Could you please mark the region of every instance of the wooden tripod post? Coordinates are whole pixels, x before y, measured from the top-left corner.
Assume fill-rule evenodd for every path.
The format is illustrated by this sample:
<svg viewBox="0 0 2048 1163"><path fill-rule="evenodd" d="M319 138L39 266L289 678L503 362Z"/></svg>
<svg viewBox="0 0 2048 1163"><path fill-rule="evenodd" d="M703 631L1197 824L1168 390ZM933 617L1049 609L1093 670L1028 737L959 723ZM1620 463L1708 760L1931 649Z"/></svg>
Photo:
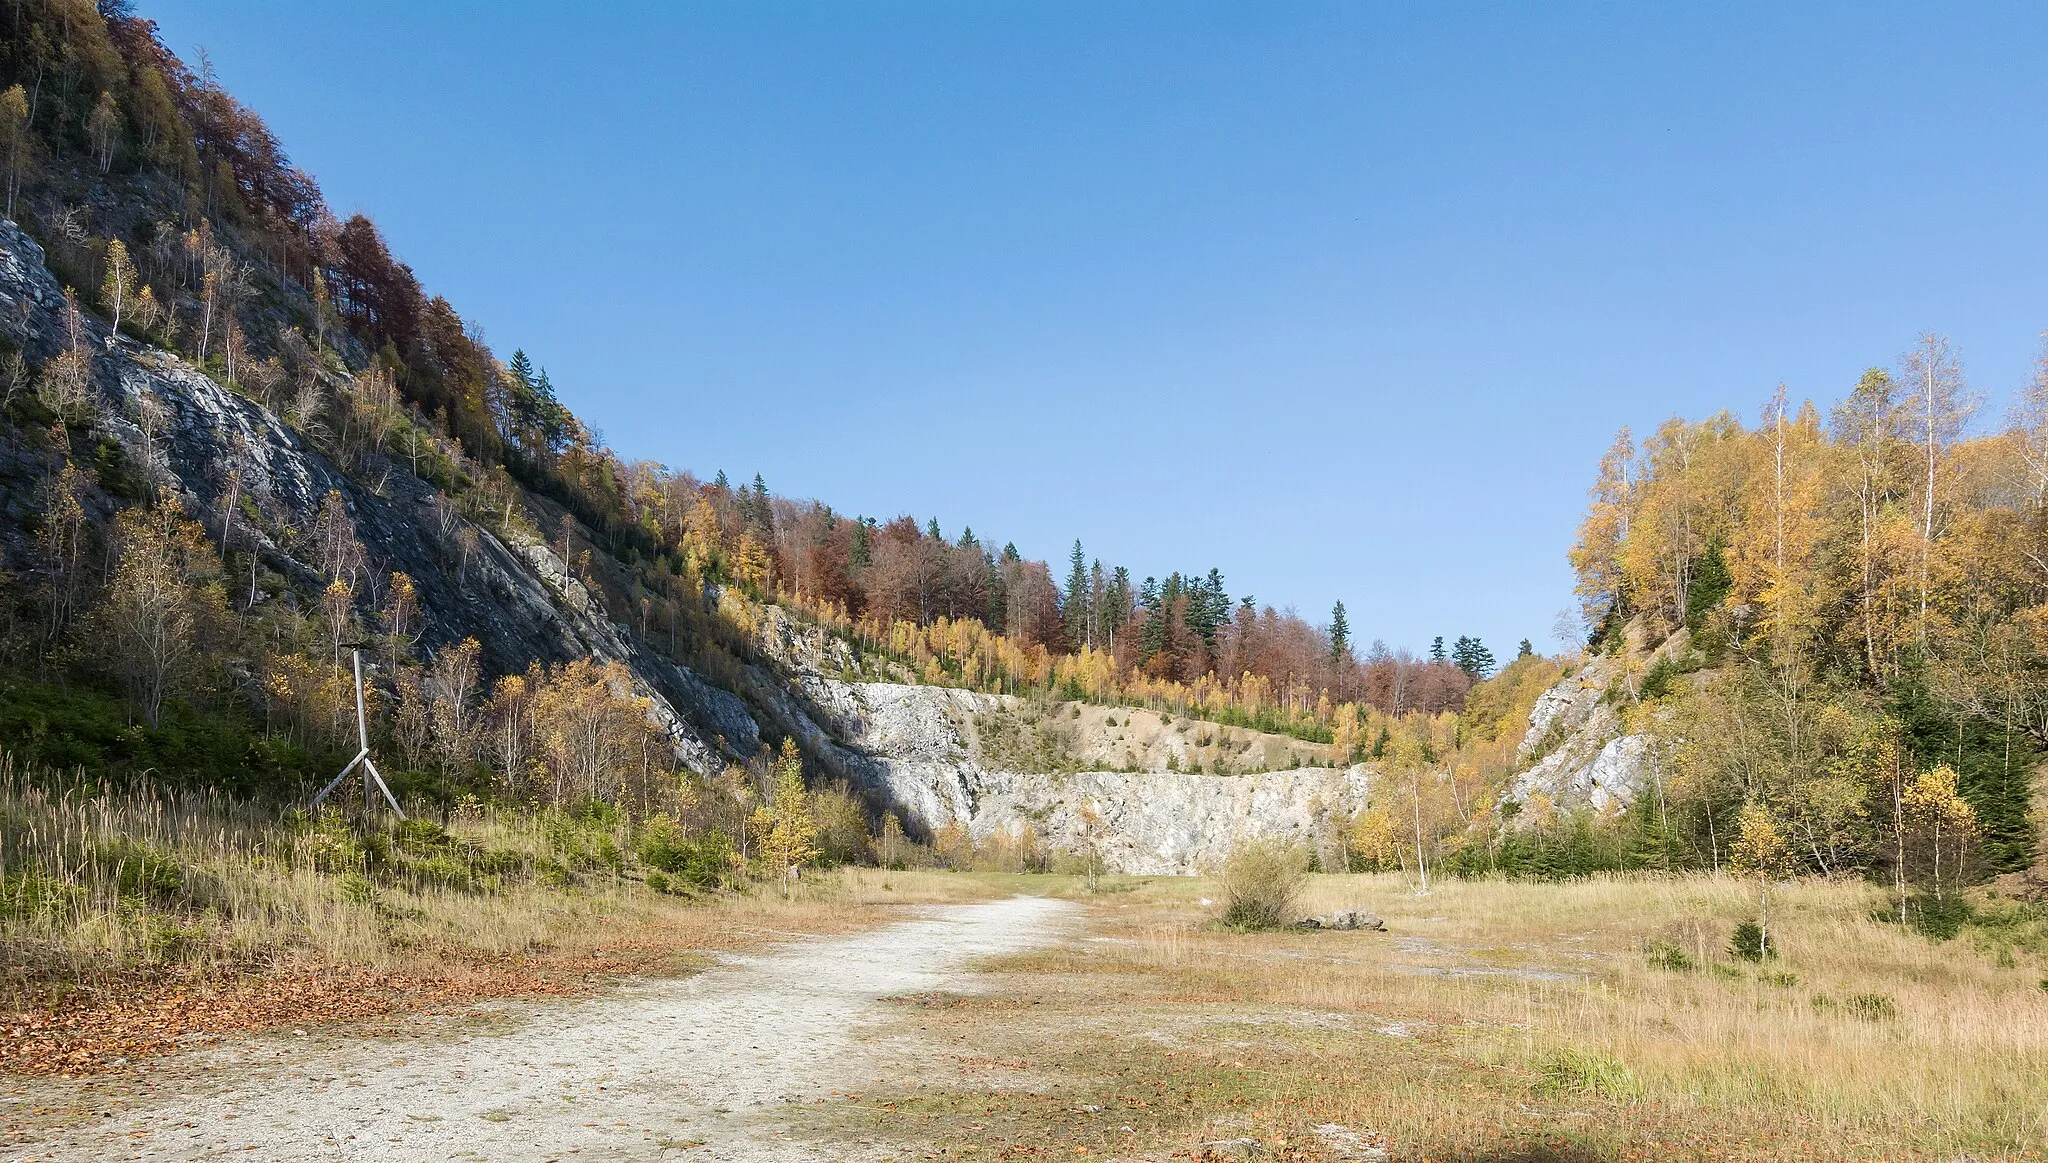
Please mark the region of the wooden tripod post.
<svg viewBox="0 0 2048 1163"><path fill-rule="evenodd" d="M402 820L406 817L388 786L375 766L370 753L359 646L351 645L358 724L359 751L334 779L313 798L311 805L315 810L359 765L364 773L366 802L372 782L382 794L394 813Z"/></svg>

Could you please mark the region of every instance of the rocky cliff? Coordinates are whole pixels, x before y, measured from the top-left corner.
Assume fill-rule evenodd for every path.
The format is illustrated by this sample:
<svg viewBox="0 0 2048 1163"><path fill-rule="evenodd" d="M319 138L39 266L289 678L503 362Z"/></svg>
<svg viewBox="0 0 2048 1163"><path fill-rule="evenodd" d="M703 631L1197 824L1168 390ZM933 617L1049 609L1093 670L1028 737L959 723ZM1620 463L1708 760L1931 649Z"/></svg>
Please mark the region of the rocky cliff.
<svg viewBox="0 0 2048 1163"><path fill-rule="evenodd" d="M255 546L264 576L248 578L239 602L292 601L319 592L323 579L306 536L329 493L340 495L370 564L372 587L403 571L419 589L427 650L473 636L493 672L584 657L626 664L684 764L704 774L762 750L765 737L794 736L829 775L844 778L920 835L956 826L979 838L1030 831L1054 849L1095 850L1113 871L1184 874L1214 864L1241 835L1282 835L1330 846L1337 821L1364 803L1368 773L1317 766L1322 749L1293 740L1118 708L1029 705L1018 699L945 688L839 680L853 669L847 646L771 606L759 629L756 655L720 686L651 649L613 619L548 542L476 522L396 457L364 453L344 468L262 405L221 385L173 353L136 342L86 314L80 321L92 359L92 428L111 437L139 476L123 497L106 481L86 501L98 520L156 487L173 491L219 537L224 518L241 544ZM38 245L12 223L0 222L0 335L38 367L67 347L64 296ZM29 562L53 453L18 431L0 449L0 550L17 563ZM230 508L220 502L236 486L248 503ZM359 599L371 610L383 599L374 589Z"/></svg>
<svg viewBox="0 0 2048 1163"><path fill-rule="evenodd" d="M485 665L500 672L579 657L621 661L631 667L683 762L707 772L718 760L700 723L717 720L718 705L694 676L640 648L593 604L583 586L539 539L509 541L462 515L440 492L392 458L372 456L346 473L274 414L167 352L110 332L99 319L81 317L92 362L97 427L112 436L149 486L171 489L219 536L230 468L254 510L236 507L234 537L256 546L262 567L299 589L318 593L322 580L303 537L330 491L341 496L378 582L394 571L406 573L419 589L428 649L474 636L483 647ZM12 222L0 222L0 334L36 364L50 359L66 343L63 290L45 267L41 248ZM39 490L48 455L17 439L0 455L0 534L10 557L23 561L31 552L28 530L41 509ZM88 500L104 517L117 498L102 490ZM275 588L250 581L250 599L273 600ZM373 609L381 594L363 595Z"/></svg>
<svg viewBox="0 0 2048 1163"><path fill-rule="evenodd" d="M1541 797L1555 807L1570 809L1589 808L1596 812L1626 810L1649 777L1655 758L1650 735L1627 730L1620 709L1628 700L1634 679L1658 658L1683 656L1690 641L1683 629L1652 650L1646 650L1635 632L1622 650L1613 655L1594 657L1539 697L1517 754L1530 765L1516 776L1504 798L1526 805Z"/></svg>

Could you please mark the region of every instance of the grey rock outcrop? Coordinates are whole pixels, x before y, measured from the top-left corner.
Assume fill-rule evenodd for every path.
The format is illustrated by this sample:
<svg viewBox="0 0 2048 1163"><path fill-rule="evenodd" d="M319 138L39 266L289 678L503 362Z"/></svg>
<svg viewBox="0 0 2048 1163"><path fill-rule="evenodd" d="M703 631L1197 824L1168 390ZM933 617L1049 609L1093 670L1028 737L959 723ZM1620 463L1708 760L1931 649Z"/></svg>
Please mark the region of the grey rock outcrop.
<svg viewBox="0 0 2048 1163"><path fill-rule="evenodd" d="M1385 931L1385 921L1375 913L1358 910L1342 910L1334 913L1317 915L1304 918L1297 923L1296 928L1311 930L1358 931Z"/></svg>
<svg viewBox="0 0 2048 1163"><path fill-rule="evenodd" d="M1062 705L1054 716L1009 697L949 688L847 680L857 670L850 645L772 606L761 617L751 652L715 683L655 652L614 619L552 546L537 536L477 522L398 458L354 451L344 467L261 404L229 389L175 354L116 335L89 315L81 319L94 368L96 428L112 436L148 486L172 490L221 537L224 490L234 486L256 513L234 516L227 534L288 587L241 578L237 603L303 600L326 583L305 537L330 493L340 497L367 558L358 597L366 611L380 607L391 574L407 573L419 593L427 652L475 637L491 673L584 658L625 664L682 763L707 775L728 758L754 755L776 736L794 736L811 756L923 835L957 827L980 839L1029 832L1054 850L1093 851L1110 870L1146 874L1192 873L1214 866L1245 836L1276 836L1304 842L1326 857L1341 850L1341 825L1364 803L1372 782L1369 769L1319 766L1317 745L1140 710ZM12 223L0 221L0 333L37 366L65 345L65 299L37 244ZM49 458L28 437L5 436L0 445L0 551L24 558ZM1037 766L996 745L983 731L1027 714L1041 718L1034 737L1064 758Z"/></svg>
<svg viewBox="0 0 2048 1163"><path fill-rule="evenodd" d="M707 719L720 723L730 709L687 671L638 648L595 604L583 586L539 539L509 541L464 517L434 487L393 460L371 457L348 474L263 406L220 385L172 353L114 335L90 315L82 317L99 397L100 423L153 485L173 490L220 535L220 499L230 467L240 472L240 486L265 520L238 520L231 535L256 548L263 564L300 586L317 589L324 579L300 547L274 535L275 530L309 528L330 491L341 496L372 566L365 580L373 587L391 572L405 572L418 588L425 624L422 643L429 650L473 636L482 646L486 667L499 672L523 670L529 661L555 662L586 657L628 665L681 760L699 771L711 771L719 758L691 714L701 702ZM0 221L0 333L34 359L45 360L59 352L65 303L61 289L45 267L41 248L13 223ZM463 551L464 529L473 535L474 552ZM373 605L382 597L372 588L362 596Z"/></svg>
<svg viewBox="0 0 2048 1163"><path fill-rule="evenodd" d="M1640 665L1683 654L1690 642L1683 629L1652 651L1595 657L1539 697L1517 755L1530 765L1514 777L1506 798L1525 805L1539 795L1561 809L1589 808L1596 812L1627 809L1650 776L1657 756L1650 735L1626 732L1617 705L1628 693L1617 685L1631 681L1631 661Z"/></svg>

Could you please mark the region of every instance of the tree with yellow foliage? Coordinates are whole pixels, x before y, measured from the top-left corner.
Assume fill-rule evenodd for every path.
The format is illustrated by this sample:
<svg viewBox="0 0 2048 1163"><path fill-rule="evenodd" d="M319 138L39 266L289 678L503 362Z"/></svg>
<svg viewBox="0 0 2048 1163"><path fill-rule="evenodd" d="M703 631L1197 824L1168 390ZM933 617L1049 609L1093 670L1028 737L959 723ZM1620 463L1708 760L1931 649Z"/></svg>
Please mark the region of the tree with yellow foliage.
<svg viewBox="0 0 2048 1163"><path fill-rule="evenodd" d="M1941 764L1921 774L1906 790L1903 799L1904 824L1922 845L1929 883L1936 901L1943 902L1945 892L1958 888L1968 848L1978 829L1977 813L1958 792L1958 773L1947 764Z"/></svg>
<svg viewBox="0 0 2048 1163"><path fill-rule="evenodd" d="M802 758L793 738L784 738L774 769L775 784L772 798L756 810L756 830L761 838L761 854L764 865L778 880L783 895L787 898L800 867L818 856L818 828L804 780Z"/></svg>
<svg viewBox="0 0 2048 1163"><path fill-rule="evenodd" d="M140 296L142 289L139 276L123 241L116 236L108 241L104 262L105 271L100 290L101 302L111 315L111 330L118 333L124 317Z"/></svg>
<svg viewBox="0 0 2048 1163"><path fill-rule="evenodd" d="M107 656L126 686L131 707L151 727L158 723L164 702L175 690L188 686L199 664L202 635L226 619L225 598L217 584L208 584L217 565L202 527L186 518L181 503L165 492L153 504L122 512L116 523L117 562L96 622Z"/></svg>
<svg viewBox="0 0 2048 1163"><path fill-rule="evenodd" d="M1797 866L1791 843L1775 814L1761 801L1754 799L1744 804L1738 816L1738 833L1730 849L1732 867L1738 872L1754 876L1759 893L1758 956L1769 956L1776 950L1770 935L1770 894L1773 883L1791 876Z"/></svg>

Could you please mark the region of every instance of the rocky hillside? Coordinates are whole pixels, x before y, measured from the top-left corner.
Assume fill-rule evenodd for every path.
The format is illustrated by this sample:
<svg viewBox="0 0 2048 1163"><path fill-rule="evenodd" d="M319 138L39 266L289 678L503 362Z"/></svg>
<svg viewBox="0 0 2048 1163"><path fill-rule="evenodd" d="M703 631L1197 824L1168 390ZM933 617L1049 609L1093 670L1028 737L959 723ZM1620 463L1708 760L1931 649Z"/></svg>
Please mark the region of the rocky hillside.
<svg viewBox="0 0 2048 1163"><path fill-rule="evenodd" d="M1631 684L1660 659L1676 659L1685 655L1691 637L1683 629L1652 649L1645 647L1640 626L1631 628L1620 650L1610 655L1595 655L1538 699L1518 751L1518 761L1529 765L1515 776L1503 798L1524 806L1539 800L1563 810L1625 811L1650 777L1655 758L1651 736L1625 726L1621 709L1630 702Z"/></svg>
<svg viewBox="0 0 2048 1163"><path fill-rule="evenodd" d="M297 599L321 589L309 531L331 493L340 497L378 577L404 572L418 589L428 650L475 637L492 672L517 672L530 663L589 658L628 665L681 762L704 775L761 751L764 736L794 735L825 769L861 790L876 810L894 812L915 835L957 826L977 837L1030 832L1056 850L1096 849L1111 869L1149 873L1188 873L1216 862L1238 835L1272 833L1332 843L1334 824L1362 803L1369 782L1363 770L1328 768L1325 748L1287 738L1119 708L1052 705L955 689L836 679L853 668L846 645L770 606L759 630L759 652L723 688L639 643L631 629L612 620L548 541L475 522L396 456L371 455L346 471L271 412L170 353L111 332L102 320L80 314L93 364L95 427L111 435L141 480L127 486L169 488L220 537L224 519L258 547L256 576L234 582L250 603ZM67 345L64 291L48 270L40 246L12 223L0 223L0 333L34 365L45 364ZM32 570L50 455L19 437L0 455L0 533L9 559ZM88 500L92 516L104 521L123 500L105 480ZM542 499L527 496L537 527L561 519ZM230 487L247 503L224 504Z"/></svg>

